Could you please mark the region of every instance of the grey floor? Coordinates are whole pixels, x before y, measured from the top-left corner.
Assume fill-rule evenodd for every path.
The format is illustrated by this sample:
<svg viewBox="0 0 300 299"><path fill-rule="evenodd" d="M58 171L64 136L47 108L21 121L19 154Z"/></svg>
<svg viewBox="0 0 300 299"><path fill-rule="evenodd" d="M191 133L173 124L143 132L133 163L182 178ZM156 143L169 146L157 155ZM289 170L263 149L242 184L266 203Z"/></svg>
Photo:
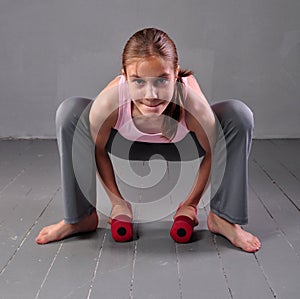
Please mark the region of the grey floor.
<svg viewBox="0 0 300 299"><path fill-rule="evenodd" d="M209 298L279 298L286 299L300 297L300 219L299 215L300 201L300 140L254 140L249 165L249 205L250 223L244 228L258 235L262 242L262 250L252 255L235 248L223 237L211 234L206 227L206 209L199 209L200 224L196 229L191 244L176 244L169 238L170 219L150 223L136 224L134 241L127 243L117 243L112 240L106 216L100 215L101 221L96 232L71 237L63 241L41 246L35 244L34 239L42 227L57 221L63 217L63 207L61 197L59 163L56 142L49 140L39 141L25 140L21 141L0 141L0 298L102 298L109 299L134 298L138 299Z"/></svg>

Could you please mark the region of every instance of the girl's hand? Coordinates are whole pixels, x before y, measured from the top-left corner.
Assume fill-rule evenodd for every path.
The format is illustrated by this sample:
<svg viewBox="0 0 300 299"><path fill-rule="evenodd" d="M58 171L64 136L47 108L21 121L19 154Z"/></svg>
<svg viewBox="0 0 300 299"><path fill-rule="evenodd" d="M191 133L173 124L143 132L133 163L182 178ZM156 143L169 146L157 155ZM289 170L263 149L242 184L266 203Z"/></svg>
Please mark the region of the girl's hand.
<svg viewBox="0 0 300 299"><path fill-rule="evenodd" d="M189 205L181 204L177 210L177 211L173 218L174 218L174 220L179 216L186 216L190 218L195 224L196 225L200 224L197 218L197 214L196 209L194 206Z"/></svg>
<svg viewBox="0 0 300 299"><path fill-rule="evenodd" d="M133 216L132 213L132 209L130 203L124 200L122 200L124 201L113 205L111 215L108 221L109 224L111 224L112 219L114 219L118 216L122 215L124 216L128 216L131 220Z"/></svg>

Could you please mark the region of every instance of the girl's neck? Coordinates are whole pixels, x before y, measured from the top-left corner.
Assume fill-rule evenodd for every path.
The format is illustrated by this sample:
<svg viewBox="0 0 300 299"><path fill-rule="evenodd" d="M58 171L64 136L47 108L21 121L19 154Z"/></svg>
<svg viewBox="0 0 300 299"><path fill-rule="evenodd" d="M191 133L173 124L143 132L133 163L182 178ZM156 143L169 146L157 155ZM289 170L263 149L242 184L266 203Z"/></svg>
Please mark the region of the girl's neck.
<svg viewBox="0 0 300 299"><path fill-rule="evenodd" d="M132 102L131 104L131 114L132 120L137 129L142 132L146 134L158 134L162 132L162 127L164 116L165 115L145 115L141 114L139 110L135 106Z"/></svg>

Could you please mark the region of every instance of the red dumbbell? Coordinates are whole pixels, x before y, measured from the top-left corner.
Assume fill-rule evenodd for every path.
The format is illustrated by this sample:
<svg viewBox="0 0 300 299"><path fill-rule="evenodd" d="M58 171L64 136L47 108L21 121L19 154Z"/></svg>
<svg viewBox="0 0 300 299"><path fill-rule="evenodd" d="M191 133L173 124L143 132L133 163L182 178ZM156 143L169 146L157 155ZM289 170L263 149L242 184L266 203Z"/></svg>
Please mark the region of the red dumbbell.
<svg viewBox="0 0 300 299"><path fill-rule="evenodd" d="M170 234L172 238L175 242L182 243L186 243L190 241L193 231L194 227L199 223L197 223L187 216L177 216L174 221L174 222L170 231ZM195 214L197 214L197 210L195 207ZM177 210L177 211L180 209L181 205L180 205Z"/></svg>

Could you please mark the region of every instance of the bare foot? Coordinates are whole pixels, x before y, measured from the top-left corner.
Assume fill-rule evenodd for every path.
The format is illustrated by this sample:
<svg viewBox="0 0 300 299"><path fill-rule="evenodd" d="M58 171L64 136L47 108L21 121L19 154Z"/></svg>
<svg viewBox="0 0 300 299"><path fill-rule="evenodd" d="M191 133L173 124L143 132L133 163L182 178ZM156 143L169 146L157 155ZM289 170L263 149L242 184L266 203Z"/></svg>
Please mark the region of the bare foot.
<svg viewBox="0 0 300 299"><path fill-rule="evenodd" d="M125 201L118 204L113 205L111 214L108 220L108 223L111 224L113 218L114 220L117 216L122 215L128 216L131 220L132 218L132 209L130 203L126 201Z"/></svg>
<svg viewBox="0 0 300 299"><path fill-rule="evenodd" d="M247 252L255 252L259 250L261 246L261 243L257 237L246 231L242 229L240 225L234 224L231 223L218 216L211 211L210 211L207 219L207 223L209 230L213 233L222 235L228 239L233 245Z"/></svg>
<svg viewBox="0 0 300 299"><path fill-rule="evenodd" d="M65 221L63 220L57 223L43 228L38 235L35 240L37 244L44 244L55 241L58 241L77 233L90 232L96 230L98 225L98 215L95 209L92 214L86 217L78 223L72 224L65 223Z"/></svg>

